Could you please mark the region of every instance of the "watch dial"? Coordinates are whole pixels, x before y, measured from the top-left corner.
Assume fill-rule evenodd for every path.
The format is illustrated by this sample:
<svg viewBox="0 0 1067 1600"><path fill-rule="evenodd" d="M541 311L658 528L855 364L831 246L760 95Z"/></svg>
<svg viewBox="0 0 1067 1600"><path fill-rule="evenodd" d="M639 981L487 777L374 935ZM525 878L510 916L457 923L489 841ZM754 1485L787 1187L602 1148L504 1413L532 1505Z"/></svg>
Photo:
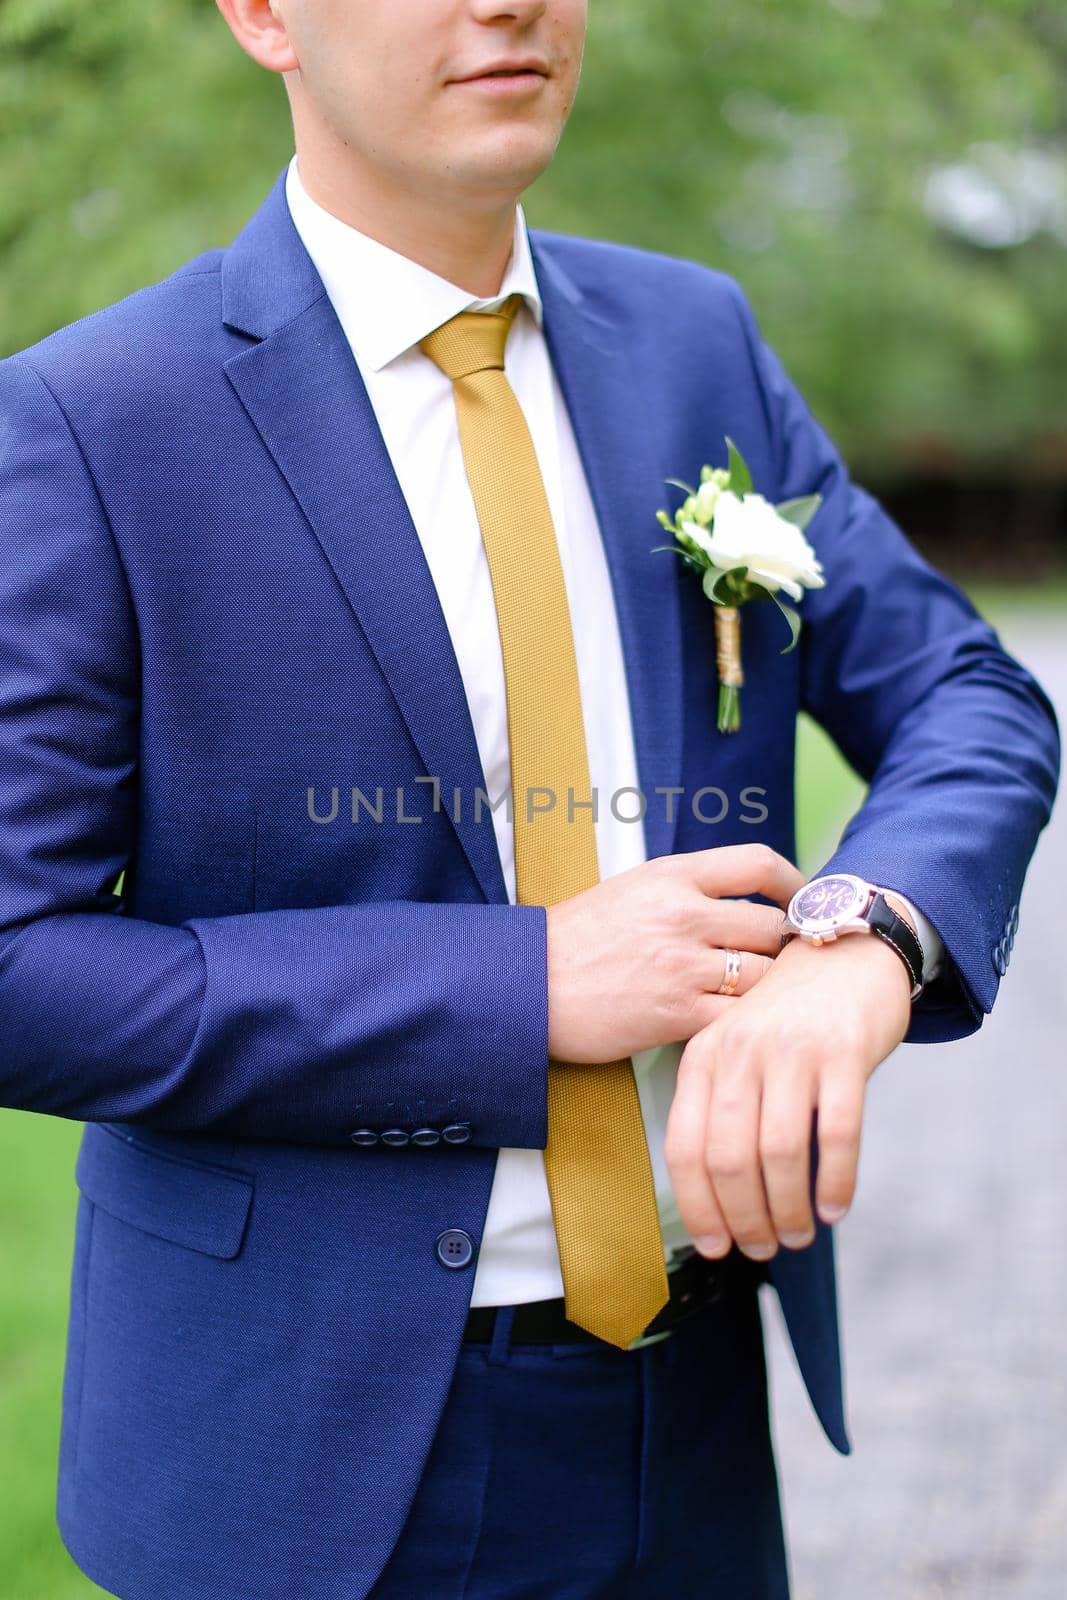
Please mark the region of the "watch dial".
<svg viewBox="0 0 1067 1600"><path fill-rule="evenodd" d="M862 907L866 894L851 878L830 876L815 881L802 890L795 904L796 914L799 920L828 924L833 924L846 920Z"/></svg>

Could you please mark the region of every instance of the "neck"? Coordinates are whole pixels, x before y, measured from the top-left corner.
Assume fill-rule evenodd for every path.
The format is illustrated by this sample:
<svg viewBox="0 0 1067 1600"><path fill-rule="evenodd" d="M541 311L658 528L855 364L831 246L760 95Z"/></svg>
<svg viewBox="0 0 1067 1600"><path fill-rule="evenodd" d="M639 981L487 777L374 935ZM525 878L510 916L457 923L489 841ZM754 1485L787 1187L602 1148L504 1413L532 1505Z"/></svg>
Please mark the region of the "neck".
<svg viewBox="0 0 1067 1600"><path fill-rule="evenodd" d="M449 195L445 204L439 194L415 193L390 182L387 176L339 172L327 162L315 160L315 152L298 145L298 168L301 181L310 197L335 217L479 298L491 298L498 293L510 260L513 243L517 198L514 194L464 205Z"/></svg>

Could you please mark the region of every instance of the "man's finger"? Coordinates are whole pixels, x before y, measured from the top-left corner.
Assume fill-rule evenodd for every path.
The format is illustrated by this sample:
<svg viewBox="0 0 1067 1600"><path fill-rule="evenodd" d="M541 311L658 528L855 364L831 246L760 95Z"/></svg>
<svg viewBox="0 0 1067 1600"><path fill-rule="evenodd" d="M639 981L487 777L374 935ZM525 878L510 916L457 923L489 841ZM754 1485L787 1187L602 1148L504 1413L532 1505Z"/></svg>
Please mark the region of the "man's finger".
<svg viewBox="0 0 1067 1600"><path fill-rule="evenodd" d="M781 910L742 899L724 899L707 897L703 902L705 910L700 920L708 943L718 946L731 946L774 956L780 954L785 917Z"/></svg>
<svg viewBox="0 0 1067 1600"><path fill-rule="evenodd" d="M799 869L768 846L759 844L713 847L688 853L675 859L684 861L692 879L704 894L715 896L747 896L760 893L785 908L793 895L807 881Z"/></svg>
<svg viewBox="0 0 1067 1600"><path fill-rule="evenodd" d="M772 958L749 949L729 946L709 949L702 965L703 979L707 992L725 997L736 996L746 993L756 986L773 964Z"/></svg>
<svg viewBox="0 0 1067 1600"><path fill-rule="evenodd" d="M714 1258L724 1256L732 1246L732 1240L716 1198L706 1165L705 1148L710 1082L704 1055L707 1045L702 1039L698 1048L687 1047L679 1064L675 1090L665 1132L664 1151L673 1190L682 1220L701 1253Z"/></svg>
<svg viewBox="0 0 1067 1600"><path fill-rule="evenodd" d="M742 1060L733 1060L725 1038L720 1047L711 1089L705 1147L707 1168L726 1224L738 1245L755 1259L764 1260L775 1253L778 1243L763 1184L758 1143L761 1095L761 1075Z"/></svg>
<svg viewBox="0 0 1067 1600"><path fill-rule="evenodd" d="M818 1166L816 1181L816 1203L820 1218L829 1223L840 1219L851 1204L856 1186L864 1106L865 1078L853 1063L825 1066L820 1075L817 1122Z"/></svg>
<svg viewBox="0 0 1067 1600"><path fill-rule="evenodd" d="M811 1242L814 1232L810 1195L810 1155L812 1118L816 1094L816 1085L811 1071L783 1069L769 1074L763 1084L759 1141L764 1187L778 1239L789 1248L801 1248Z"/></svg>

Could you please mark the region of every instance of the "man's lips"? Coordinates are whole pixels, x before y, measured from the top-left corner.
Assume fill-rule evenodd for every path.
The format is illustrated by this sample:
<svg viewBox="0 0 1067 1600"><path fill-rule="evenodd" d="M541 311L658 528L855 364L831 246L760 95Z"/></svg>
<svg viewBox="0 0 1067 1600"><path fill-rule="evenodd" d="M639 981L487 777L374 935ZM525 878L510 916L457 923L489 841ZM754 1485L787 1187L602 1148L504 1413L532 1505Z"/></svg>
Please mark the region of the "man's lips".
<svg viewBox="0 0 1067 1600"><path fill-rule="evenodd" d="M548 76L547 65L539 58L518 58L510 60L500 60L488 63L476 72L454 81L459 83L516 82L527 84L536 80L542 80Z"/></svg>

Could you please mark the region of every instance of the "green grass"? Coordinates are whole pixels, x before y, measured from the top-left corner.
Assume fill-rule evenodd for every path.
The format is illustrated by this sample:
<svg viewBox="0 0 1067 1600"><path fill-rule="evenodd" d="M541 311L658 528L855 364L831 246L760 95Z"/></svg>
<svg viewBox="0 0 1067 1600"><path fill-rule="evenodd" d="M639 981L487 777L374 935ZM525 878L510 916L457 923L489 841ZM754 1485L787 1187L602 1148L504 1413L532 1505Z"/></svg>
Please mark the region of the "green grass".
<svg viewBox="0 0 1067 1600"><path fill-rule="evenodd" d="M805 714L800 714L797 727L796 789L797 795L797 863L809 875L819 868L828 857L842 828L863 801L866 785L849 765L825 732Z"/></svg>
<svg viewBox="0 0 1067 1600"><path fill-rule="evenodd" d="M1046 581L1039 584L1014 587L1009 584L994 584L988 581L968 582L962 585L977 609L997 628L1003 618L1026 613L1042 619L1055 615L1067 619L1067 572L1052 574Z"/></svg>
<svg viewBox="0 0 1067 1600"><path fill-rule="evenodd" d="M0 1474L4 1487L0 1500L0 1594L7 1600L80 1600L105 1593L80 1573L62 1546L54 1515L61 1390L76 1198L73 1169L81 1125L61 1119L0 1110Z"/></svg>

